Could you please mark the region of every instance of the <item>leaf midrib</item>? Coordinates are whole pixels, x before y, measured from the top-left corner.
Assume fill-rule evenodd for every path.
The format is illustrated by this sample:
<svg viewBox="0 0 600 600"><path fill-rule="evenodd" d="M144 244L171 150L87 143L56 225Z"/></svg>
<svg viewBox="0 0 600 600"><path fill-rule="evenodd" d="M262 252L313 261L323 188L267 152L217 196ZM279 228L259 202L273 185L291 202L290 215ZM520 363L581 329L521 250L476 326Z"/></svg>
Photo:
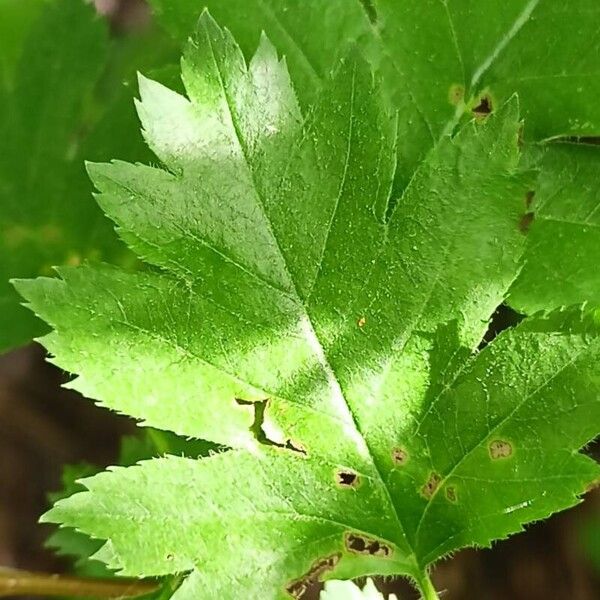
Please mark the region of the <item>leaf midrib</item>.
<svg viewBox="0 0 600 600"><path fill-rule="evenodd" d="M304 308L311 335L321 351L320 361L328 379L339 391L343 400L345 410L356 431L362 439L371 462L387 498L406 545L414 556L418 541L418 532L435 494L428 502L421 516L415 535L415 547L410 544L395 504L369 445L355 418L336 378L335 373L319 340L313 325L308 306L303 300L292 276L284 254L265 211L264 200L261 195L255 179L255 174L235 116L232 107L232 102L225 84L219 63L216 58L212 40L207 35L212 56L217 72L221 89L224 95L232 126L234 131L252 181L259 207L281 257L294 294L298 301ZM476 86L498 57L525 24L539 3L539 0L530 0L492 51L474 72L470 82L471 90ZM426 156L434 150L441 139L451 132L466 109L462 106L461 110L457 110L444 129L442 134L427 152ZM410 186L418 169L415 169L401 197ZM457 54L462 65L462 57L457 45ZM378 31L376 34L385 48ZM354 93L354 81L351 89ZM351 143L351 135L347 142ZM353 106L350 111L352 116ZM465 456L470 455L470 450ZM442 487L443 481L438 488Z"/></svg>
<svg viewBox="0 0 600 600"><path fill-rule="evenodd" d="M219 63L216 58L215 50L211 38L207 36L212 58L218 74L220 87L224 95L232 126L252 180L256 198L266 224L281 256L292 289L299 303L305 310L306 322L311 339L307 339L309 345L315 348L318 361L321 365L327 378L332 394L342 400L349 424L352 424L362 443L388 501L392 513L397 523L402 538L407 548L411 551L408 555L414 557L414 551L409 543L400 517L373 453L370 448L365 436L353 414L336 377L335 372L317 335L313 325L308 305L304 302L290 271L284 254L265 210L264 201L260 193L255 176L241 132L232 108L232 102L225 84ZM350 116L354 116L355 77L352 81ZM386 540L398 547L402 546L398 541ZM352 139L349 135L347 140L349 153ZM344 182L342 181L340 189L340 196ZM414 567L418 567L415 558Z"/></svg>
<svg viewBox="0 0 600 600"><path fill-rule="evenodd" d="M185 356L220 372L232 380L241 385L254 387L257 390L265 392L271 398L279 399L289 403L291 405L301 406L303 410L315 413L317 415L342 423L348 423L342 418L335 414L325 412L313 406L301 405L291 398L269 389L266 386L255 383L248 379L242 379L226 369L221 365L211 362L204 357L197 354L188 348L180 345L176 340L169 339L160 333L134 324L126 319L126 315L122 312L123 320L117 320L116 323L126 328L139 333L147 334L150 338L169 346L178 352ZM92 316L98 316L89 306L76 304L74 307L80 310L88 313ZM53 328L58 331L58 326L53 324ZM366 474L358 473L360 475L366 476ZM187 431L183 434L187 435Z"/></svg>

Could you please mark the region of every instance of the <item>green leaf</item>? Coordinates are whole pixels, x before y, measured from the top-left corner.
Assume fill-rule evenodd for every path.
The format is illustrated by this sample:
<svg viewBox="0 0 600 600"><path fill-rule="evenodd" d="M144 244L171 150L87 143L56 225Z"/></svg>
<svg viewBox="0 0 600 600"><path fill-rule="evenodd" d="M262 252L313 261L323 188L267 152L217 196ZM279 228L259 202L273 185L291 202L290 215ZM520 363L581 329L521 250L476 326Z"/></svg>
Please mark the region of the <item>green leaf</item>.
<svg viewBox="0 0 600 600"><path fill-rule="evenodd" d="M0 94L5 93L12 85L14 68L22 49L24 39L27 35L33 22L40 12L43 6L43 0L0 0L0 40L2 40L2 52L0 56Z"/></svg>
<svg viewBox="0 0 600 600"><path fill-rule="evenodd" d="M529 229L527 258L523 270L510 292L510 304L518 310L529 314L540 310L588 302L597 307L600 303L600 187L598 183L598 168L600 164L600 147L580 144L563 143L548 145L544 150L538 182L533 193L529 194L522 228Z"/></svg>
<svg viewBox="0 0 600 600"><path fill-rule="evenodd" d="M174 597L260 598L296 598L314 580L377 574L410 576L430 598L434 593L426 573L428 564L464 545L484 546L558 510L573 505L599 471L595 462L576 452L598 433L600 381L594 369L600 353L598 316L574 310L526 320L477 352L489 319L518 274L525 243L519 224L533 175L520 164L518 105L514 97L486 119L465 124L454 136L444 135L421 163L401 197L392 192L398 122L367 63L355 52L345 58L309 113L298 107L285 66L265 37L248 66L232 37L205 14L181 64L187 98L142 78L138 108L146 140L165 168L119 163L89 166L100 203L131 248L157 269L135 274L112 267L62 267L59 278L16 282L33 310L56 329L43 341L61 367L80 376L70 385L98 402L155 427L229 446L232 450L201 459L168 456L101 473L83 482L88 490L60 502L44 517L107 541L95 557L125 575L143 576L190 572Z"/></svg>
<svg viewBox="0 0 600 600"><path fill-rule="evenodd" d="M84 105L91 92L106 59L107 41L104 23L96 17L92 8L80 1L62 0L46 4L27 36L16 72L12 93L5 98L0 123L2 150L0 154L0 199L3 209L0 219L0 349L11 347L27 341L44 329L19 305L13 289L7 282L12 276L34 276L49 270L53 264L79 260L96 246L92 240L95 228L106 220L91 201L78 195L70 196L68 191L80 168L73 163L81 130L86 126ZM3 49L10 41L3 38L1 44ZM114 238L105 224L109 240Z"/></svg>
<svg viewBox="0 0 600 600"><path fill-rule="evenodd" d="M169 432L146 428L139 436L123 436L117 463L123 466L131 466L142 460L167 454L196 457L206 456L214 447L201 440L184 440ZM90 559L100 548L103 544L102 540L93 539L75 528L63 527L54 531L46 541L46 547L53 549L59 556L70 558L73 562L74 569L77 574L92 577L110 578L115 576L104 564L97 560ZM61 490L48 494L49 500L54 503L86 489L79 481L97 473L103 469L90 464L83 463L72 465L67 465L63 468Z"/></svg>
<svg viewBox="0 0 600 600"><path fill-rule="evenodd" d="M91 197L92 189L83 165L83 157L104 161L117 153L130 160L150 159L138 133L131 89L123 85L133 74L132 63L149 65L162 62L168 47L155 34L108 40L106 23L98 17L90 3L79 0L25 1L18 6L5 0L0 5L0 22L13 30L11 36L0 35L0 54L16 64L11 80L4 94L0 93L0 201L3 207L0 224L0 351L26 342L45 331L44 326L19 305L19 301L8 281L11 277L26 277L48 274L55 264L76 264L87 259L132 261L131 256L113 233L109 223Z"/></svg>
<svg viewBox="0 0 600 600"><path fill-rule="evenodd" d="M403 189L427 152L442 135L451 131L464 112L468 113L478 105L483 93L493 106L499 106L515 92L519 93L528 138L538 140L564 135L600 135L600 106L591 100L600 94L600 31L598 27L598 8L596 0L575 0L567 6L552 0L520 0L474 4L472 0L427 0L416 3L410 0L291 0L283 2L272 0L175 0L150 0L158 19L180 40L187 39L203 7L207 5L219 22L231 29L248 59L253 53L263 30L287 59L301 99L311 101L320 81L326 79L347 47L355 41L385 75L385 88L390 93L399 112L397 187ZM369 13L374 23L367 22ZM373 11L363 9L368 4Z"/></svg>
<svg viewBox="0 0 600 600"><path fill-rule="evenodd" d="M368 46L374 41L368 19L359 1L288 0L284 2L273 0L236 0L225 2L185 0L149 0L158 20L178 41L185 41L194 30L202 9L207 6L216 20L230 29L248 60L253 56L259 43L261 32L265 31L271 41L286 58L301 103L306 107L313 103L318 96L319 89L351 45L357 40L361 39L361 45Z"/></svg>
<svg viewBox="0 0 600 600"><path fill-rule="evenodd" d="M203 5L208 6L219 21L231 29L248 58L253 54L261 31L265 30L279 51L286 56L300 99L309 103L349 45L356 43L384 75L384 85L399 112L396 187L399 191L407 185L417 167L437 140L473 110L480 110L482 98L492 110L517 91L526 123L526 139L540 140L569 135L586 136L600 135L600 107L591 100L600 92L600 34L597 25L598 10L595 0L578 0L567 7L548 0L517 0L474 7L471 0L411 2L404 0L373 0L367 3L356 0L312 1L232 0L179 1L150 0L158 19L180 40L186 39ZM598 249L587 224L586 244L578 248L573 237L566 252L557 251L555 232L536 224L532 232L531 251L524 273L511 294L511 304L527 313L585 301L600 302L600 285L595 271L589 268L598 261ZM560 162L547 158L540 180L541 196L550 188L546 180L557 184L570 175ZM570 186L575 198L588 197L587 203L593 211L594 178L579 174ZM574 151L567 161L571 172L591 173L598 163L591 155ZM544 292L543 276L554 286L556 281L569 280L556 297ZM576 221L578 213L571 201L561 210L563 219ZM575 255L576 270L570 273L567 262Z"/></svg>

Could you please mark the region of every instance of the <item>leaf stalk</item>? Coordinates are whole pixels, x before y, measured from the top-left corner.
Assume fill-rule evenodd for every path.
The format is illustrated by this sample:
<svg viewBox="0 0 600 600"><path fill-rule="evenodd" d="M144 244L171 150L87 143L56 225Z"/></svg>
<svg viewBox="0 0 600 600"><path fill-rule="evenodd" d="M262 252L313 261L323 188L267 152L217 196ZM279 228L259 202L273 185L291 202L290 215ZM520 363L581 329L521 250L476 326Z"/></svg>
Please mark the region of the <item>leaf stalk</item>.
<svg viewBox="0 0 600 600"><path fill-rule="evenodd" d="M417 581L419 589L422 595L421 600L439 600L439 597L435 588L427 572L423 572L421 576Z"/></svg>
<svg viewBox="0 0 600 600"><path fill-rule="evenodd" d="M0 597L35 596L50 597L71 596L107 599L116 598L129 598L151 593L158 588L158 583L131 579L100 579L82 578L73 576L31 572L14 569L0 568Z"/></svg>

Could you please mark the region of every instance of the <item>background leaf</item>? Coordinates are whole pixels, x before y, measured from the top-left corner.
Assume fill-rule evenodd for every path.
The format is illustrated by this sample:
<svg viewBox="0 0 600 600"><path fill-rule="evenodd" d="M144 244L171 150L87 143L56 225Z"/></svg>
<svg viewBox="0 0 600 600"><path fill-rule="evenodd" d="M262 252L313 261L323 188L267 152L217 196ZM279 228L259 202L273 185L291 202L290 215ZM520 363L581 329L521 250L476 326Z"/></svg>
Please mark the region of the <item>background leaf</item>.
<svg viewBox="0 0 600 600"><path fill-rule="evenodd" d="M12 86L15 65L22 50L23 42L32 23L39 14L43 7L43 0L0 0L0 13L3 17L0 21L0 38L2 42L2 53L0 57L0 95L6 94Z"/></svg>
<svg viewBox="0 0 600 600"><path fill-rule="evenodd" d="M2 217L0 290L2 347L11 346L28 340L40 327L28 312L20 307L8 280L19 273L33 275L57 262L81 259L73 253L77 248L70 239L83 229L89 234L94 226L94 221L103 222L101 214L90 206L88 212L75 202L66 206L67 177L74 172L72 160L84 120L85 105L106 58L107 38L104 24L95 16L92 8L79 1L72 2L48 3L29 33L15 74L12 94L6 98L2 110L4 116L1 122L3 150L0 155L0 190L3 208ZM65 43L57 44L56 39L62 39Z"/></svg>
<svg viewBox="0 0 600 600"><path fill-rule="evenodd" d="M520 276L511 290L509 300L511 305L522 312L528 313L587 302L596 307L600 302L600 192L598 184L598 175L600 164L600 147L593 145L563 143L549 145L541 150L540 174L535 188L526 199L527 211L521 226L528 231L527 259Z"/></svg>
<svg viewBox="0 0 600 600"><path fill-rule="evenodd" d="M320 87L356 40L360 40L362 47L367 46L373 41L370 24L359 0L324 2L320 0L289 0L283 3L275 0L252 0L246 3L238 0L223 2L184 0L149 0L157 19L180 43L184 43L194 31L203 8L207 7L218 22L230 29L248 60L254 55L262 32L266 33L271 41L285 57L301 103L305 109L316 100Z"/></svg>
<svg viewBox="0 0 600 600"><path fill-rule="evenodd" d="M55 0L35 3L29 0L24 5L36 8L22 12L11 2L5 0L0 6L0 22L12 28L10 15L19 15L21 27L15 27L12 35L0 37L0 51L13 65L9 83L0 95L2 151L0 155L0 198L3 208L0 223L0 351L29 341L44 331L43 325L22 308L8 279L50 273L53 266L100 259L131 262L133 258L119 242L108 222L91 197L91 189L83 164L83 159L105 159L117 152L131 160L148 158L148 153L138 132L131 87L124 87L123 80L130 80L135 68L163 62L170 54L170 45L154 34L109 41L106 23L96 14L93 7L82 0Z"/></svg>

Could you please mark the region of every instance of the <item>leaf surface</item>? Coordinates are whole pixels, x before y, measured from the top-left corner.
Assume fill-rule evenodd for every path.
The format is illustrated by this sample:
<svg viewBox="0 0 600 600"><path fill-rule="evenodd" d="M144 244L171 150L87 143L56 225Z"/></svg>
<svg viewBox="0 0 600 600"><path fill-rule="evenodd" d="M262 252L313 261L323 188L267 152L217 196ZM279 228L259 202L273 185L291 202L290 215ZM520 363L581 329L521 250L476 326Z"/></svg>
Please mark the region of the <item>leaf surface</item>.
<svg viewBox="0 0 600 600"><path fill-rule="evenodd" d="M526 199L527 211L523 217L522 228L528 230L528 248L524 267L510 293L510 302L516 309L529 314L542 310L587 302L594 306L600 305L600 196L598 177L600 162L600 147L591 145L562 143L548 145L542 152L539 177L535 189Z"/></svg>
<svg viewBox="0 0 600 600"><path fill-rule="evenodd" d="M573 310L527 320L477 352L490 317L517 276L525 244L519 224L533 175L520 164L518 105L514 97L484 121L466 123L455 136L444 135L420 165L400 198L393 191L398 120L364 58L354 52L345 58L309 113L298 106L285 65L265 37L249 65L231 35L205 14L181 64L187 98L142 78L138 108L146 139L164 167L117 162L89 166L100 204L131 248L157 269L135 274L112 267L62 267L59 278L16 283L34 311L55 328L43 341L61 367L80 376L71 385L104 405L153 426L228 446L231 450L199 460L169 456L102 473L83 481L88 491L59 502L46 518L108 541L95 556L126 575L142 576L189 572L175 597L299 597L313 581L377 573L409 575L425 589L427 565L460 546L483 545L574 503L599 472L596 464L576 451L597 434L599 384L593 368L599 352L597 316Z"/></svg>
<svg viewBox="0 0 600 600"><path fill-rule="evenodd" d="M588 101L600 93L600 38L598 5L594 0L576 0L567 6L550 0L518 0L482 5L469 0L427 0L417 3L407 0L371 0L368 4L357 0L319 0L278 2L273 0L206 0L200 3L193 0L151 0L157 17L180 40L185 40L193 28L202 8L207 5L219 22L231 29L248 58L252 55L264 30L280 52L287 57L293 79L302 98L312 99L319 80L323 81L335 67L348 44L356 41L384 74L385 88L392 96L399 111L398 165L397 184L404 188L425 154L443 134L449 132L463 113L477 107L484 92L493 106L500 105L515 93L519 94L528 138L537 140L564 135L600 135L600 109L597 103ZM371 12L364 9L365 3L374 8Z"/></svg>
<svg viewBox="0 0 600 600"><path fill-rule="evenodd" d="M195 1L191 0L151 0L157 17L179 41L187 38L204 4L237 37L246 56L251 57L263 29L287 60L301 101L310 103L349 45L357 44L383 75L383 85L398 112L397 167L395 173L395 189L403 190L426 155L442 136L452 131L465 116L498 107L515 92L519 94L526 140L544 140L561 136L600 136L600 107L592 100L600 91L600 13L595 0L577 0L566 6L552 0L512 0L502 3L479 4L470 0L428 0L417 3L406 0L321 0L276 2L272 0ZM600 302L600 283L593 265L597 262L598 246L586 220L586 233L559 235L566 248L556 252L556 230L546 221L544 226L537 222L532 229L527 265L509 300L518 309L528 313L583 301ZM572 198L585 198L591 212L600 199L595 173L599 167L593 151L565 150L566 165L550 158L556 151L550 148L539 181L538 208L553 183L560 186L569 173L578 173L570 186ZM567 198L561 211L565 220L576 221L582 214ZM561 196L553 198L555 206L563 202ZM573 256L575 270L568 267ZM583 246L576 243L584 236ZM561 287L557 295L550 292Z"/></svg>
<svg viewBox="0 0 600 600"><path fill-rule="evenodd" d="M371 26L359 0L324 2L320 0L288 0L284 3L273 0L252 0L247 3L237 0L230 2L196 2L188 0L150 0L158 21L179 41L185 41L193 31L203 8L208 7L216 20L231 30L248 60L254 55L259 42L261 32L265 31L272 42L286 58L300 101L305 107L313 103L318 96L319 89L354 41L360 40L363 50L374 42Z"/></svg>

